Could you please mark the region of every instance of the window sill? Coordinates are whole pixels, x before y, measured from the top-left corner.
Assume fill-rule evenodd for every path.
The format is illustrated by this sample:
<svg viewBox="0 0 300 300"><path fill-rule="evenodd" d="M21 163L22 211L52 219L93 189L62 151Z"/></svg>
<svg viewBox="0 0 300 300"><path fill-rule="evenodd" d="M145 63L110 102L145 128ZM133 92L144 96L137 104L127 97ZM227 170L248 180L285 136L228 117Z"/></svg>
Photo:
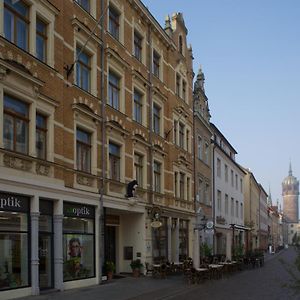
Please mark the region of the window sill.
<svg viewBox="0 0 300 300"><path fill-rule="evenodd" d="M40 60L35 56L26 50L23 49L18 46L14 43L13 43L2 36L0 36L0 39L5 41L6 42L11 46L18 50L22 51L23 53L36 61L40 64L41 64L47 68L51 71L57 73L59 73L59 71L55 69L55 68L44 62ZM16 61L15 59L14 61Z"/></svg>

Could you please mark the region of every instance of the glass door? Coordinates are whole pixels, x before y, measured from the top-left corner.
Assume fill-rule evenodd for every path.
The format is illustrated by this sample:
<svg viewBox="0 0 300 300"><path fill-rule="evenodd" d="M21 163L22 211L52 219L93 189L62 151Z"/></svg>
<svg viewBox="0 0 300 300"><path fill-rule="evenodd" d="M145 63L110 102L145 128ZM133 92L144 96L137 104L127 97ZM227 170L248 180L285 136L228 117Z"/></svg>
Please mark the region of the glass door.
<svg viewBox="0 0 300 300"><path fill-rule="evenodd" d="M52 268L52 234L46 233L40 233L39 236L39 283L40 289L48 289L53 287L53 282L52 277L53 279Z"/></svg>

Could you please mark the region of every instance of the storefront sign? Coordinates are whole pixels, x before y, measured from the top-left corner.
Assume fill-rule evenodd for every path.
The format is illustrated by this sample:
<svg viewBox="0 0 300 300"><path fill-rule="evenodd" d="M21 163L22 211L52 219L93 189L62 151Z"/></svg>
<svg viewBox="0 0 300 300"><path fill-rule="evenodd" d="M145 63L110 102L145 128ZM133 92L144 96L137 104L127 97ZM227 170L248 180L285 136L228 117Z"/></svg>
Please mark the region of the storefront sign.
<svg viewBox="0 0 300 300"><path fill-rule="evenodd" d="M17 195L13 194L6 194L0 193L0 210L7 211L24 212L28 212L29 208L29 202L27 197Z"/></svg>
<svg viewBox="0 0 300 300"><path fill-rule="evenodd" d="M73 217L90 218L94 218L95 214L95 210L93 206L85 205L80 205L69 203L64 203L64 208L63 208L65 217L66 216Z"/></svg>

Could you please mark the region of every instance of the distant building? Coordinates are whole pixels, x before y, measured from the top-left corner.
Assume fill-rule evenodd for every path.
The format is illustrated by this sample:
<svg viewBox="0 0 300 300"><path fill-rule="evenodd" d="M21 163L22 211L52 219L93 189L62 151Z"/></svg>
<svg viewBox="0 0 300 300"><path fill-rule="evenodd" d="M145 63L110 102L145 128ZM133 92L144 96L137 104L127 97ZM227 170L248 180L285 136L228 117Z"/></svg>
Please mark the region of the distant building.
<svg viewBox="0 0 300 300"><path fill-rule="evenodd" d="M282 185L283 205L283 212L288 223L298 223L299 217L299 212L298 214L299 206L298 198L299 196L299 182L296 177L295 178L292 174L292 168L290 163L289 174L283 181Z"/></svg>

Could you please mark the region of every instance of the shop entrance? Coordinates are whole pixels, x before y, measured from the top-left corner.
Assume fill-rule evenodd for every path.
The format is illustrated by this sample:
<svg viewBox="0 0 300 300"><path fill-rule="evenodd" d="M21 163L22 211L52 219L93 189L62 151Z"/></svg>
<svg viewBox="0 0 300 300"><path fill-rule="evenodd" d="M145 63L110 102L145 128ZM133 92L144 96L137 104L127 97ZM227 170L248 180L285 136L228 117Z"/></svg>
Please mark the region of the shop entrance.
<svg viewBox="0 0 300 300"><path fill-rule="evenodd" d="M53 282L52 277L53 279L52 268L52 234L44 233L40 233L39 236L39 281L40 289L48 289L53 287Z"/></svg>
<svg viewBox="0 0 300 300"><path fill-rule="evenodd" d="M105 226L105 261L112 261L116 266L116 226Z"/></svg>
<svg viewBox="0 0 300 300"><path fill-rule="evenodd" d="M53 208L53 202L46 200L40 200L40 206L39 229L39 240L38 244L39 254L39 286L41 290L53 288L53 227L53 214L52 216Z"/></svg>

